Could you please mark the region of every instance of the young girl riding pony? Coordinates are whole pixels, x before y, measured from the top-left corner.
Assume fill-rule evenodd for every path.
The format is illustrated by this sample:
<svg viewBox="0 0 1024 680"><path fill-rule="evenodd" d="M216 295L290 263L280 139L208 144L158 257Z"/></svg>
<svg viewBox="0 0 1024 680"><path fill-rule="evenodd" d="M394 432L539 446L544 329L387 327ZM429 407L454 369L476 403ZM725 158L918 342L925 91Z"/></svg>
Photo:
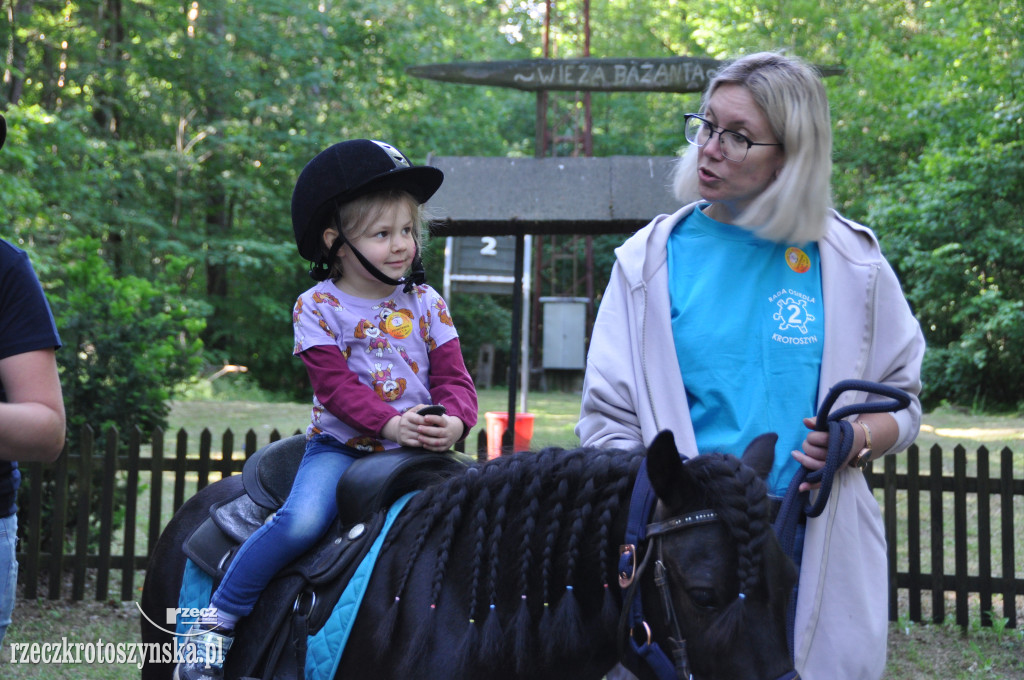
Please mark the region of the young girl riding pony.
<svg viewBox="0 0 1024 680"><path fill-rule="evenodd" d="M426 283L419 251L423 220L421 206L438 190L444 176L437 168L412 165L403 153L385 142L361 139L336 143L313 158L301 172L292 196L292 222L300 254L311 263L310 274L318 283L299 297L293 311L295 352L305 364L314 392L311 422L307 430L307 446L289 496L273 517L243 544L210 601L217 618L196 622L187 639L195 644L194 661L177 665L175 680L218 680L223 677L223 659L205 658L204 650L229 649L237 620L250 613L262 591L277 572L315 544L337 518L335 487L351 463L359 457L398 447L415 447L444 452L465 436L477 420L477 395L464 363L456 330L444 300Z"/></svg>

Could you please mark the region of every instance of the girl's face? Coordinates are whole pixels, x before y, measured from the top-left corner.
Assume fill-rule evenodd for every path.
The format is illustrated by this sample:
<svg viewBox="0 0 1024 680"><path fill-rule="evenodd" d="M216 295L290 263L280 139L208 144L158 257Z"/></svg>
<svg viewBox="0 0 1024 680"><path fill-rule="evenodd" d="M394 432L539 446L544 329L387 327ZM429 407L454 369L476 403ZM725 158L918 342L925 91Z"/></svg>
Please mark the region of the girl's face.
<svg viewBox="0 0 1024 680"><path fill-rule="evenodd" d="M362 265L352 251L351 244L380 272L393 279L399 279L410 269L416 250L414 215L406 201L396 201L393 205L386 207L356 235L346 234L346 242L337 252L342 261L342 275L335 282L341 290L357 296L372 299L385 297L394 291L394 286L380 281ZM328 227L324 234L325 243L329 247L337 236L337 230Z"/></svg>
<svg viewBox="0 0 1024 680"><path fill-rule="evenodd" d="M707 214L720 221L731 222L775 180L784 163L784 153L781 146L751 146L743 162L728 161L722 154L719 135L715 134L698 152L698 180L701 197L713 204ZM723 84L715 89L707 104L704 117L718 129L724 129L739 133L758 143L777 143L766 116L756 103L746 87L733 84Z"/></svg>

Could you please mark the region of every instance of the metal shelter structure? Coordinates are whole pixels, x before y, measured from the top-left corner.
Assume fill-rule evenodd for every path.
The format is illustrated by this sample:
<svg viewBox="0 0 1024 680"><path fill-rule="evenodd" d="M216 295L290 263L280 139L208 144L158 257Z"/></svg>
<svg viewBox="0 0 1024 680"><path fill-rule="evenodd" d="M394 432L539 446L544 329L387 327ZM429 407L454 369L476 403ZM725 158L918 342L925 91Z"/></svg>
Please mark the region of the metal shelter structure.
<svg viewBox="0 0 1024 680"><path fill-rule="evenodd" d="M520 373L520 364L528 351L523 334L525 244L527 235L558 235L630 233L641 227L657 214L673 212L679 207L669 188L673 157L640 157L634 156L529 158L473 157L429 157L426 163L445 172L445 181L426 206L440 218L431 228L432 236L485 237L512 235L516 242L514 267L512 337L517 339L510 351L510 376ZM508 424L502 444L511 450L515 424L517 390L528 390L528 371L524 371L518 388L514 379L509 379Z"/></svg>

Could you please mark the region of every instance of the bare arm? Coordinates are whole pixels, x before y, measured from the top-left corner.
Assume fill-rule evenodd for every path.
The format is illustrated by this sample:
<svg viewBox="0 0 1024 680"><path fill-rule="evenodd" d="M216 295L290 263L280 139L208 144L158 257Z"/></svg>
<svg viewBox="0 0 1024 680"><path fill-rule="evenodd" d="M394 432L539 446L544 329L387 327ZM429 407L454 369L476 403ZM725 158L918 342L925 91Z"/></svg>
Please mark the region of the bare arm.
<svg viewBox="0 0 1024 680"><path fill-rule="evenodd" d="M64 406L54 349L43 349L15 355L0 360L0 381L6 394L7 403L0 403L0 459L7 460L52 462L59 456L64 445L66 424Z"/></svg>

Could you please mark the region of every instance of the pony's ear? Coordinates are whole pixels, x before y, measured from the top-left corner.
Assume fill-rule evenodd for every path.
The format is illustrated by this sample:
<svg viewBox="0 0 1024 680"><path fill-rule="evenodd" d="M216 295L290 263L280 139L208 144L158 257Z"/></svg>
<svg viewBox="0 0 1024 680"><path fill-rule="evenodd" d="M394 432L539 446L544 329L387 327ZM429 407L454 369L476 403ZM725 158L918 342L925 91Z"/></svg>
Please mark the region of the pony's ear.
<svg viewBox="0 0 1024 680"><path fill-rule="evenodd" d="M674 507L680 506L688 494L687 490L692 476L684 467L682 459L677 449L671 431L665 430L656 435L647 452L647 470L651 485L658 497L669 506Z"/></svg>
<svg viewBox="0 0 1024 680"><path fill-rule="evenodd" d="M741 458L743 463L754 470L761 479L766 479L772 468L774 461L776 443L778 439L778 435L774 433L765 433L757 437L748 444Z"/></svg>

